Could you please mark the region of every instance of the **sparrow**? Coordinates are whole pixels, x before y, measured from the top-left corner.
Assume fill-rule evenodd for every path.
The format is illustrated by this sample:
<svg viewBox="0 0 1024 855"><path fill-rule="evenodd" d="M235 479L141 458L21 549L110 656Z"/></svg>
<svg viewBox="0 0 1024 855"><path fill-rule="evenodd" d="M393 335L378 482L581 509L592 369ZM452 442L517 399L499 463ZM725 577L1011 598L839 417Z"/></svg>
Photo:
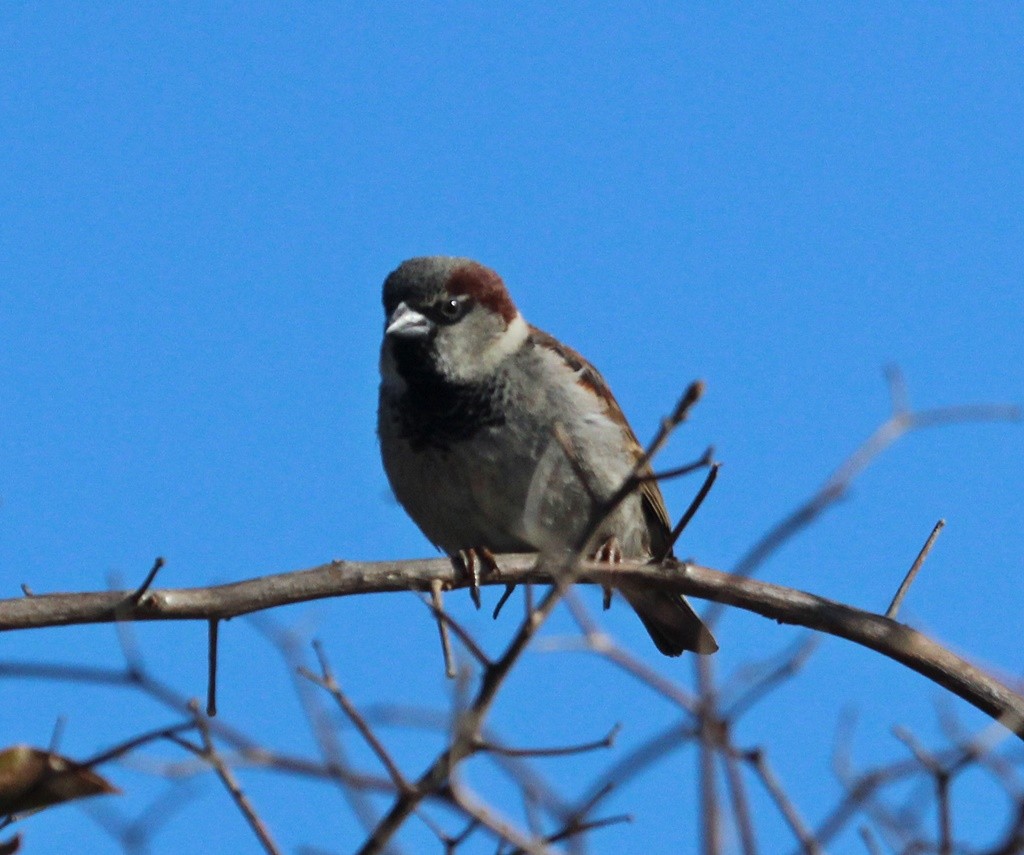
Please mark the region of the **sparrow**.
<svg viewBox="0 0 1024 855"><path fill-rule="evenodd" d="M456 561L493 563L493 553L579 549L598 508L626 482L643 450L602 376L584 357L523 319L498 273L468 258L433 256L408 259L386 277L382 293L386 321L380 359L378 429L383 465L395 496L427 538ZM671 525L659 485L646 479L602 523L582 549L601 558L655 560L671 556ZM677 656L686 650L708 655L718 649L717 643L683 596L634 581L617 585L663 655Z"/></svg>

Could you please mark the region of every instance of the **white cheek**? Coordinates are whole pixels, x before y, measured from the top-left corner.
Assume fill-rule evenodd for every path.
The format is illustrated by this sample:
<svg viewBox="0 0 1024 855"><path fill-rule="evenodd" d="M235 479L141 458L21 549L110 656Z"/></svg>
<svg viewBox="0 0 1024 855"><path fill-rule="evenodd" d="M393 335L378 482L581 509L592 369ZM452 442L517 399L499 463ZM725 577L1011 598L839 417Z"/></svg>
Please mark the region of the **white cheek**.
<svg viewBox="0 0 1024 855"><path fill-rule="evenodd" d="M492 366L497 364L520 349L528 337L529 329L521 314L517 313L504 332L488 351L487 358Z"/></svg>
<svg viewBox="0 0 1024 855"><path fill-rule="evenodd" d="M486 346L475 350L469 356L464 352L444 360L445 373L460 380L471 381L491 375L503 361L518 351L524 344L529 334L529 326L518 312L505 329L501 330L498 334L488 338Z"/></svg>
<svg viewBox="0 0 1024 855"><path fill-rule="evenodd" d="M526 340L530 330L522 317L518 312L504 331L482 352L476 366L478 374L486 374L491 372L507 358L519 350Z"/></svg>

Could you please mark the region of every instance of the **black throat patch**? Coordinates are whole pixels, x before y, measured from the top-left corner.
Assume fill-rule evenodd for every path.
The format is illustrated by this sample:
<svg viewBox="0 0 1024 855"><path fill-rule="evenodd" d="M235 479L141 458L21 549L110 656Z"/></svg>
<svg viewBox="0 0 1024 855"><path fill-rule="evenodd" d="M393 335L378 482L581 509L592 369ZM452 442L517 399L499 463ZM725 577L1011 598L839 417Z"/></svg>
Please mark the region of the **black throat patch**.
<svg viewBox="0 0 1024 855"><path fill-rule="evenodd" d="M395 340L392 351L398 371L407 384L406 392L398 399L399 434L417 451L430 447L448 451L454 443L467 440L483 429L504 424L505 419L501 412L504 385L499 377L481 383L458 383L444 377L434 369L433 362L425 352L429 344Z"/></svg>

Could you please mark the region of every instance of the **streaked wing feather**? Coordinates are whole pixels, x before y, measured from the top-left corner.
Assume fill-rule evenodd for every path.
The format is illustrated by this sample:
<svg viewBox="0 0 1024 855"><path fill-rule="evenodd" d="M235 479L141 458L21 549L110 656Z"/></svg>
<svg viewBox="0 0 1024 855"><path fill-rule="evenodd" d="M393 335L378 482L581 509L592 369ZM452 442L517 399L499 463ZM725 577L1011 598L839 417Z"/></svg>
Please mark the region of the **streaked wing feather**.
<svg viewBox="0 0 1024 855"><path fill-rule="evenodd" d="M628 438L633 459L638 460L643 453L643 449L626 417L600 372L579 353L549 334L531 325L529 333L536 343L557 353L578 376L580 384L589 389L603 402L609 417L623 428ZM660 488L656 481L646 480L640 487L641 500L651 539L652 553L660 557L666 550L672 526ZM643 468L641 474L650 475L650 466Z"/></svg>

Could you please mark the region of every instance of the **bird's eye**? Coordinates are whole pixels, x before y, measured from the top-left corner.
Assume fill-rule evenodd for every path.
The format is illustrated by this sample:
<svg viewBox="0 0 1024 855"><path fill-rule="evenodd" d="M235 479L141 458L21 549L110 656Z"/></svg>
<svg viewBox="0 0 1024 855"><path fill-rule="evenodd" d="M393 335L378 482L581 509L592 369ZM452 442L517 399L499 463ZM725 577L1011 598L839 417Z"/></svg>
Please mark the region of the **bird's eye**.
<svg viewBox="0 0 1024 855"><path fill-rule="evenodd" d="M436 310L438 318L442 323L454 323L461 319L467 312L471 304L470 300L463 298L449 298L441 301L437 304Z"/></svg>

